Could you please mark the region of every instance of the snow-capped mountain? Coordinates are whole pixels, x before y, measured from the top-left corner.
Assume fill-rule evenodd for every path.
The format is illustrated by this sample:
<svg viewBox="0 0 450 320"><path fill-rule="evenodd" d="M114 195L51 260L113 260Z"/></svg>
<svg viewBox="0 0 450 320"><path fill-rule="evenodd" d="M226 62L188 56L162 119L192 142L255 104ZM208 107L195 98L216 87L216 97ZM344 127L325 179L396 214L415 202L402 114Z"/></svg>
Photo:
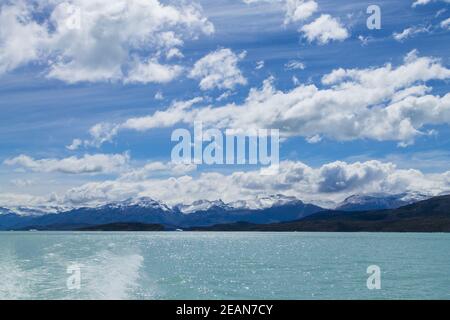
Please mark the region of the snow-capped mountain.
<svg viewBox="0 0 450 320"><path fill-rule="evenodd" d="M174 209L177 209L184 214L191 214L197 212L202 212L210 210L214 208L217 209L231 210L234 208L229 205L224 203L221 199L212 201L206 200L199 200L195 201L192 203L187 205L185 204L180 204L175 206Z"/></svg>
<svg viewBox="0 0 450 320"><path fill-rule="evenodd" d="M62 212L67 211L71 209L72 208L64 206L48 205L45 205L41 206L22 206L12 207L8 208L9 212L12 213L23 216L40 216L48 214L53 214Z"/></svg>
<svg viewBox="0 0 450 320"><path fill-rule="evenodd" d="M401 193L403 194L387 195L380 194L366 195L353 195L347 198L336 206L336 210L345 211L360 211L373 210L390 209L394 209L410 204L430 198L430 196L418 193Z"/></svg>
<svg viewBox="0 0 450 320"><path fill-rule="evenodd" d="M180 221L179 216L174 214L174 211L164 203L148 198L135 198L92 207L75 208L67 211L51 213L42 215L37 214L21 215L14 213L0 216L0 229L19 229L28 228L39 229L43 228L60 229L75 229L81 227L120 222L153 223L168 225L177 225Z"/></svg>
<svg viewBox="0 0 450 320"><path fill-rule="evenodd" d="M156 224L160 224L171 227L183 227L202 226L243 221L261 224L297 220L325 210L321 206L305 203L295 197L276 194L274 195L262 195L254 198L226 203L221 200L199 200L187 205L182 204L171 207L164 203L148 197L134 198L91 207L75 208L71 209L55 206L0 208L0 229L6 230L30 228L71 229L102 224L125 222ZM393 195L354 195L346 199L335 208L341 211L363 211L396 208L429 198L427 195L412 193Z"/></svg>
<svg viewBox="0 0 450 320"><path fill-rule="evenodd" d="M245 200L240 200L229 203L228 205L236 209L250 209L254 210L274 207L297 203L298 204L303 202L295 197L282 195L283 194L278 194L274 195L270 195L258 196L256 198Z"/></svg>
<svg viewBox="0 0 450 320"><path fill-rule="evenodd" d="M281 195L274 195L270 196L259 196L254 199L225 203L221 200L213 201L204 200L195 202L191 205L187 206L177 206L178 210L183 214L184 218L182 223L189 226L195 226L208 225L241 221L257 223L265 223L287 221L299 219L323 210L322 208L311 204L306 204L294 197L289 197Z"/></svg>
<svg viewBox="0 0 450 320"><path fill-rule="evenodd" d="M57 229L61 230L74 229L96 225L123 222L158 224L173 227L180 227L203 226L221 223L228 223L243 221L258 223L266 223L296 220L323 210L319 207L311 204L306 204L296 198L279 195L261 197L251 200L231 204L227 204L220 200L212 201L205 200L197 201L189 205L181 205L170 207L162 202L149 198L138 198L119 201L93 207L78 208L65 211L47 214L29 215L21 215L8 211L8 214L0 215L0 229L4 230L29 228L38 229Z"/></svg>
<svg viewBox="0 0 450 320"><path fill-rule="evenodd" d="M232 223L241 221L262 224L298 220L325 210L321 207L303 202L295 197L278 194L259 196L252 199L241 200L225 204L222 200L200 200L188 205L182 204L171 207L164 203L148 197L136 198L113 202L93 207L88 207L69 209L55 206L30 208L26 207L14 208L0 208L0 229L6 230L13 229L46 229L67 230L112 223L133 223L160 224L170 228L182 227L205 226L217 224ZM349 197L335 208L341 211L364 211L396 208L429 198L422 194L405 193L396 195L356 195Z"/></svg>
<svg viewBox="0 0 450 320"><path fill-rule="evenodd" d="M138 198L130 198L123 201L118 201L95 207L96 210L115 209L122 209L124 210L135 207L135 208L150 209L166 211L167 212L171 212L171 208L163 202L155 200L149 197L140 197Z"/></svg>

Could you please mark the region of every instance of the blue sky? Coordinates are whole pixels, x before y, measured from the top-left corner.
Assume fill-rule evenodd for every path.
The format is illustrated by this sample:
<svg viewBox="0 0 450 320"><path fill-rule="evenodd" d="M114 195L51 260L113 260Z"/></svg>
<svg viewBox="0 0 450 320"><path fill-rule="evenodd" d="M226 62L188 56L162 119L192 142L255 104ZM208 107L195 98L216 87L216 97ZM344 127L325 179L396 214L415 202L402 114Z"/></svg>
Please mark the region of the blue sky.
<svg viewBox="0 0 450 320"><path fill-rule="evenodd" d="M109 42L88 48L86 42L95 38L95 32L108 32L108 14L102 1L97 0L98 8L91 9L83 0L64 1L44 2L39 5L32 1L1 1L0 30L0 199L0 205L50 203L77 205L115 200L124 196L149 195L170 202L188 202L202 197L213 199L221 195L230 200L278 191L276 185L283 186L280 191L310 200L325 199L335 201L354 193L414 191L436 193L447 191L450 154L449 122L445 119L450 79L445 73L450 64L450 24L443 23L450 17L450 4L445 1L435 1L413 6L414 1L342 1L290 1L299 8L307 2L314 2L318 7L305 18L292 17L288 22L287 0L271 1L244 1L232 0L183 2L149 0L146 9L169 20L143 32L144 44L136 45L125 40L117 40L113 30ZM170 168L150 173L138 182L121 184L127 172L138 170L150 163L169 163L172 146L170 135L175 128L192 126L189 122L180 121L168 126L157 125L145 130L123 130L101 144L89 143L93 138L88 131L98 123L119 124L131 118L148 117L159 111L167 110L174 102L203 97L193 108L217 108L232 104L245 107L250 90L262 90L263 82L270 78L274 90L287 94L299 86L313 85L319 90L330 89L321 79L336 69L370 70L383 67L390 63L394 69L406 65L405 58L411 51L418 58L434 59L428 66L439 65L442 70L425 81L417 78L396 91L418 85L427 85L427 92L412 96L432 96L442 98L442 121L426 121L414 128L424 132L409 139L394 138L396 133L358 134L346 139L314 127L309 135L321 137L317 143L309 143L307 130L299 125L282 144L280 152L281 160L314 172L311 178L295 182L295 186L271 182L259 183L256 189L239 183L239 195L225 190L234 189L236 185L222 185L214 191L214 176L201 178L202 173L221 174L232 180L231 175L254 170L250 167L217 167L199 166L196 170L174 175ZM221 49L237 61L231 64L234 84L224 85L224 76L214 86L204 89L199 85L204 75L192 75L196 62ZM50 18L56 9L55 3L66 3L90 14L89 10L96 10L93 24L72 35L73 42L68 45L67 35L54 30L57 18ZM300 29L311 24L325 14L347 32L346 36L333 35L323 44L319 38L311 40ZM62 160L70 158L78 160L68 166L84 166L85 156L99 154L108 156L123 155L124 159L97 170L64 170ZM133 63L144 64L150 60L165 67L175 65L183 70L162 81L156 70L144 80L130 81L137 72ZM168 178L184 184L183 176L196 180L188 185L198 192L179 188L180 195L172 198L169 190L154 191L153 185L166 185ZM343 171L332 176L332 183L345 185L337 192L324 194L319 185L328 179L325 166L337 166ZM366 27L367 7L373 3L381 7L381 30L370 30ZM121 75L98 79L96 66L110 60L125 72ZM168 8L183 11L186 5L197 14L189 17L194 23L182 18L165 17L163 11ZM171 32L182 43L177 45L161 42L159 36ZM117 58L111 44L115 40L127 57ZM380 172L373 175L365 171L374 159ZM166 50L176 48L183 56L168 58ZM16 22L4 19L8 9L17 14ZM385 98L382 104L364 106L369 110L390 105ZM17 24L27 30L33 30L28 39L23 37ZM74 139L80 139L82 146L67 149ZM417 170L422 176L410 177L410 169ZM213 185L203 189L202 179L206 179ZM304 192L302 184L317 185ZM395 34L400 34L409 28L402 39L395 39ZM303 68L287 68L293 61ZM223 93L228 93L227 99L217 100ZM92 38L80 36L84 29ZM245 84L235 80L239 76L245 79ZM437 188L424 185L421 178ZM21 155L27 157L26 161L16 159ZM129 22L122 16L123 27ZM421 116L416 109L412 114ZM85 196L98 193L98 197ZM398 146L404 141L408 146Z"/></svg>

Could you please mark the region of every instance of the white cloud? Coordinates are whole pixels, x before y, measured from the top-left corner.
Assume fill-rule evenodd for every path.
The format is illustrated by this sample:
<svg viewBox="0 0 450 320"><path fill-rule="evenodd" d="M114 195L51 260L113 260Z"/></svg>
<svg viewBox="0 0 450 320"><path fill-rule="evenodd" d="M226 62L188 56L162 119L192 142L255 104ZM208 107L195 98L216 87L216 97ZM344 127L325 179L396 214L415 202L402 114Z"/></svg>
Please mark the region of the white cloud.
<svg viewBox="0 0 450 320"><path fill-rule="evenodd" d="M35 207L41 206L45 204L53 203L55 201L55 197L53 194L48 197L31 195L29 194L5 193L0 193L0 207L5 207L12 208L10 207L31 206L37 206Z"/></svg>
<svg viewBox="0 0 450 320"><path fill-rule="evenodd" d="M305 69L305 64L300 61L294 60L292 60L285 64L285 69L290 70L301 70Z"/></svg>
<svg viewBox="0 0 450 320"><path fill-rule="evenodd" d="M265 2L266 3L277 2L281 2L284 0L242 0L244 3L248 4L252 4Z"/></svg>
<svg viewBox="0 0 450 320"><path fill-rule="evenodd" d="M262 59L261 61L257 61L255 69L258 70L262 69L263 68L264 68L265 63Z"/></svg>
<svg viewBox="0 0 450 320"><path fill-rule="evenodd" d="M136 62L134 66L129 70L128 76L125 80L125 83L166 83L171 81L179 76L182 72L183 68L179 66L165 65L160 64L155 60L151 60L146 62Z"/></svg>
<svg viewBox="0 0 450 320"><path fill-rule="evenodd" d="M199 60L195 64L189 75L191 78L200 79L200 88L203 90L208 90L216 88L221 89L234 89L236 85L246 85L247 81L239 69L237 63L245 57L246 53L244 52L238 55L237 55L230 50L231 49L223 48L210 53Z"/></svg>
<svg viewBox="0 0 450 320"><path fill-rule="evenodd" d="M412 5L412 7L415 7L421 5L425 5L431 2L433 0L415 0Z"/></svg>
<svg viewBox="0 0 450 320"><path fill-rule="evenodd" d="M156 100L164 100L164 96L162 92L160 91L156 92L156 93L154 97Z"/></svg>
<svg viewBox="0 0 450 320"><path fill-rule="evenodd" d="M173 103L167 110L154 112L154 114L150 116L131 118L128 119L122 123L118 124L106 123L98 123L89 129L90 139L84 140L83 143L84 146L93 146L98 147L107 142L111 142L114 137L122 130L133 130L143 132L155 128L170 127L178 123L182 122L185 115L185 110L202 101L202 98L195 98L188 101L182 101Z"/></svg>
<svg viewBox="0 0 450 320"><path fill-rule="evenodd" d="M325 44L333 40L340 41L347 39L349 37L349 33L345 27L336 19L327 14L323 14L311 23L303 26L300 30L310 42L316 41L320 44Z"/></svg>
<svg viewBox="0 0 450 320"><path fill-rule="evenodd" d="M158 62L164 58L182 57L180 48L186 40L197 38L201 34L209 35L214 32L214 27L203 15L200 6L193 4L181 4L177 5L163 4L156 0L116 0L113 5L109 0L43 0L38 6L20 1L14 4L3 4L0 8L0 74L32 62L38 62L48 67L47 76L71 83L83 81L93 82L100 81L120 81L167 82L179 75L179 66L169 65ZM45 8L44 12L39 8Z"/></svg>
<svg viewBox="0 0 450 320"><path fill-rule="evenodd" d="M173 48L169 49L166 55L167 59L179 58L183 58L184 56L180 50L181 49L176 48Z"/></svg>
<svg viewBox="0 0 450 320"><path fill-rule="evenodd" d="M30 179L13 179L9 182L15 186L21 188L23 188L31 186L35 184L35 181Z"/></svg>
<svg viewBox="0 0 450 320"><path fill-rule="evenodd" d="M359 35L358 38L363 46L367 45L372 39L371 37L365 37L361 35Z"/></svg>
<svg viewBox="0 0 450 320"><path fill-rule="evenodd" d="M31 61L39 59L44 53L45 37L47 33L46 28L33 20L27 7L23 2L19 1L15 6L0 6L0 74L7 72L24 65Z"/></svg>
<svg viewBox="0 0 450 320"><path fill-rule="evenodd" d="M445 8L438 10L435 15L435 19L436 18L440 16L446 12L448 10Z"/></svg>
<svg viewBox="0 0 450 320"><path fill-rule="evenodd" d="M411 27L403 30L402 32L398 33L393 32L393 38L397 41L401 42L417 34L422 33L429 32L429 29L424 27Z"/></svg>
<svg viewBox="0 0 450 320"><path fill-rule="evenodd" d="M243 0L243 2L250 5L260 3L269 3L271 4L276 3L281 5L279 6L284 6L284 10L285 14L284 23L285 24L301 21L305 20L312 16L318 9L318 3L314 0Z"/></svg>
<svg viewBox="0 0 450 320"><path fill-rule="evenodd" d="M398 168L393 164L372 160L372 161L348 163L339 161L326 164L318 168L313 168L301 162L286 161L281 162L279 174L275 176L260 176L259 171L235 172L228 174L214 172L202 173L197 177L185 175L177 178L173 177L156 179L148 179L144 177L132 179L121 179L99 182L93 182L71 189L65 193L64 198L65 203L82 204L95 203L116 200L137 196L149 196L172 204L181 203L189 203L196 200L203 199L214 200L221 199L227 202L243 199L253 198L257 195L267 195L281 193L299 198L308 201L339 201L352 194L387 193L391 194L409 191L420 192L432 195L436 195L450 190L450 173L434 174L424 174L420 171L411 169L407 170Z"/></svg>
<svg viewBox="0 0 450 320"><path fill-rule="evenodd" d="M66 146L67 149L73 151L77 150L78 149L82 146L83 143L82 140L78 139L73 139L72 143L70 145Z"/></svg>
<svg viewBox="0 0 450 320"><path fill-rule="evenodd" d="M150 162L139 168L134 168L121 174L118 180L123 181L141 181L152 177L157 174L164 175L180 176L196 170L197 166L194 164L189 164L166 162L168 163L160 162Z"/></svg>
<svg viewBox="0 0 450 320"><path fill-rule="evenodd" d="M87 206L134 197L148 196L171 204L186 203L201 199L214 200L221 199L227 202L245 199L251 199L259 195L283 194L297 197L305 201L321 203L326 202L338 202L353 194L371 194L378 193L395 194L405 192L420 192L431 196L450 192L450 172L426 174L419 170L398 168L394 163L375 160L360 162L350 162L337 161L313 168L299 161L281 161L277 176L262 176L259 170L247 171L235 171L229 174L217 172L203 172L193 175L196 165L155 162L149 162L142 167L132 168L122 171L116 179L86 183L68 190L59 195L52 194L47 197L16 194L0 194L0 206L5 205L12 206L31 205ZM49 166L42 163L38 166Z"/></svg>
<svg viewBox="0 0 450 320"><path fill-rule="evenodd" d="M235 94L231 91L226 91L223 93L218 97L217 97L216 101L222 101L228 99L231 95Z"/></svg>
<svg viewBox="0 0 450 320"><path fill-rule="evenodd" d="M94 155L85 155L81 158L71 157L60 159L41 159L37 160L25 155L21 155L4 161L4 164L12 166L19 166L35 172L42 172L46 173L55 172L70 174L92 174L117 172L123 169L129 161L129 154L116 154L112 155L102 154L96 154Z"/></svg>
<svg viewBox="0 0 450 320"><path fill-rule="evenodd" d="M89 132L93 140L89 141L84 141L84 145L89 146L99 146L104 143L107 142L111 141L113 137L118 133L119 127L116 125L108 123L98 123L89 129Z"/></svg>
<svg viewBox="0 0 450 320"><path fill-rule="evenodd" d="M314 135L310 137L308 137L307 136L306 141L311 144L320 143L318 142L322 141L322 137L319 135Z"/></svg>
<svg viewBox="0 0 450 320"><path fill-rule="evenodd" d="M306 0L286 0L286 11L285 24L292 22L302 21L312 16L318 9L318 5L316 1L310 0L304 1Z"/></svg>
<svg viewBox="0 0 450 320"><path fill-rule="evenodd" d="M221 106L197 106L204 101L200 98L184 102L177 102L164 111L159 111L149 116L129 119L115 126L97 125L109 129L99 135L100 130L91 130L96 134L91 134L95 145L109 140L121 130L132 130L143 131L161 127L171 127L181 122L190 125L195 121L201 121L205 127L212 127L222 129L241 129L274 128L279 129L282 137L301 136L309 139L316 135L333 140L344 141L359 139L369 139L381 141L397 141L402 145L412 144L417 137L428 134L422 127L429 125L450 124L450 93L441 96L429 94L431 87L424 85L431 80L443 80L450 79L450 70L442 65L441 61L430 57L418 57L417 52L413 51L406 56L403 64L397 67L387 64L383 66L363 69L336 69L322 77L323 89L313 84L300 84L290 91L282 92L274 87L272 79L265 80L261 89L252 88L245 102L239 105L232 103Z"/></svg>
<svg viewBox="0 0 450 320"><path fill-rule="evenodd" d="M412 5L412 7L418 7L416 6L426 5L434 1L440 1L438 0L415 0ZM447 3L450 3L450 0L439 0Z"/></svg>
<svg viewBox="0 0 450 320"><path fill-rule="evenodd" d="M447 18L447 19L441 22L440 25L442 28L446 28L450 30L450 18Z"/></svg>
<svg viewBox="0 0 450 320"><path fill-rule="evenodd" d="M151 116L145 117L130 118L123 123L113 128L109 131L104 131L100 137L100 143L104 140L110 140L115 134L116 136L118 130L129 130L144 131L155 128L162 127L170 127L181 122L186 114L186 110L190 108L195 104L201 102L202 98L196 98L188 101L176 102L168 109L164 111L158 111ZM99 136L94 135L94 138L97 142ZM109 127L106 124L105 127Z"/></svg>

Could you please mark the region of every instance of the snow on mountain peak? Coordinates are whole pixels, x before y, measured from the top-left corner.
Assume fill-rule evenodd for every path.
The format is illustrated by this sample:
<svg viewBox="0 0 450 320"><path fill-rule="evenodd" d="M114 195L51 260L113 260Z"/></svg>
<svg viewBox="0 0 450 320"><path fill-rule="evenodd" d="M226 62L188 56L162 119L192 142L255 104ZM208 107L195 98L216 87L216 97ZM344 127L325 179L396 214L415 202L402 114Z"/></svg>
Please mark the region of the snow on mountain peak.
<svg viewBox="0 0 450 320"><path fill-rule="evenodd" d="M172 209L162 202L153 199L149 197L140 197L138 198L131 198L121 201L114 202L98 207L99 208L109 207L114 209L119 208L137 207L151 209L160 209L160 210L169 212Z"/></svg>
<svg viewBox="0 0 450 320"><path fill-rule="evenodd" d="M53 205L43 205L41 206L21 206L5 208L0 208L0 214L8 213L11 214L15 214L21 216L40 216L48 214L60 213L72 209L69 207Z"/></svg>
<svg viewBox="0 0 450 320"><path fill-rule="evenodd" d="M187 214L196 212L201 211L205 211L210 209L214 207L222 208L227 210L231 208L230 206L226 204L220 199L212 201L206 200L197 200L190 204L185 204L177 205L176 208L178 208L182 213Z"/></svg>
<svg viewBox="0 0 450 320"><path fill-rule="evenodd" d="M228 204L234 208L243 209L263 209L268 208L285 205L292 203L301 203L301 201L295 197L291 196L287 196L280 194L273 195L260 195L255 198L246 200L239 200Z"/></svg>
<svg viewBox="0 0 450 320"><path fill-rule="evenodd" d="M343 201L336 206L336 209L340 210L353 211L369 210L386 209L394 209L406 205L420 201L425 200L429 198L429 196L423 194L417 193L402 193L400 194L395 194L391 195L381 194L353 195L348 197Z"/></svg>

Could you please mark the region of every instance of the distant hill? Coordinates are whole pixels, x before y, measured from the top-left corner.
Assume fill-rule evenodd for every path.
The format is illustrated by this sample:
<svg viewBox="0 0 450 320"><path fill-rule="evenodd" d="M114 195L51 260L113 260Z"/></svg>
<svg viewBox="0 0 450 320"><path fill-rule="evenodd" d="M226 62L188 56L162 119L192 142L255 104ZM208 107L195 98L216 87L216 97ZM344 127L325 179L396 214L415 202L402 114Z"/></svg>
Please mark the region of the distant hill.
<svg viewBox="0 0 450 320"><path fill-rule="evenodd" d="M326 211L314 214L296 221L267 224L254 224L246 222L241 222L230 224L224 224L200 228L192 228L192 230L211 231L306 231L329 232L450 232L450 195L436 197L409 205L397 209L372 211L354 212Z"/></svg>

